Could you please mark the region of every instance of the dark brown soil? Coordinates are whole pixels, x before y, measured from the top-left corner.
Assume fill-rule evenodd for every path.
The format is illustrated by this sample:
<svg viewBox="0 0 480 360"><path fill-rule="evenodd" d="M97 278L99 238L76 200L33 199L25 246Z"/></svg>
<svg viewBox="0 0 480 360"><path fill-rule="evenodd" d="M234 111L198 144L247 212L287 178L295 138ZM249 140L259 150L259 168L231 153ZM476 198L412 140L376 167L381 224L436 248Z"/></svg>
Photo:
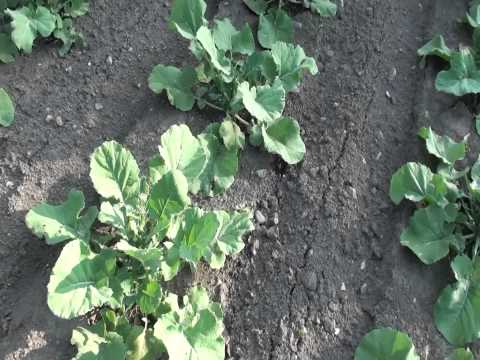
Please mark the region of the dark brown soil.
<svg viewBox="0 0 480 360"><path fill-rule="evenodd" d="M393 171L406 161L426 158L415 135L420 126L444 118L433 126L459 135L471 130L471 113L453 98L435 94L432 85L433 67L419 68L415 51L436 30L443 32L454 46L465 33L454 19L465 11L468 0L345 0L336 19L323 19L305 11L295 15L298 42L319 61L320 75L307 78L299 93L288 98L287 112L301 122L308 151L305 161L298 167L286 167L269 155L248 148L242 156L241 171L232 188L221 197L201 200L202 205L233 208L247 205L262 212L268 223L257 227L242 255L229 261L224 271L214 272L203 268L196 274L184 274L183 283L203 282L224 306L229 358L239 360L350 360L362 336L376 326L387 325L409 332L423 360L443 359L450 349L433 325L432 308L440 289L450 280L447 263L426 267L399 244L399 234L411 210L407 205L396 207L388 199L388 184ZM40 44L32 56L19 58L14 64L0 66L0 85L9 89L17 105L17 121L10 129L0 129L0 355L5 359L68 359L74 354L68 339L75 323L56 319L46 307L46 283L60 248L48 247L32 236L24 224L24 215L37 201L61 201L72 187L84 189L91 204L98 202L88 178L88 156L105 139L115 139L128 145L142 164L155 153L159 135L174 123L186 123L198 131L210 121L220 119L219 114L175 111L163 97L155 97L145 86L150 69L157 63L181 65L191 62L186 43L167 29L168 1L93 0L90 14L77 22L89 41L89 48L59 59L53 44ZM246 11L239 0L211 1L209 5L210 16L233 16L238 23L257 20ZM62 117L62 126L45 120L48 114Z"/></svg>

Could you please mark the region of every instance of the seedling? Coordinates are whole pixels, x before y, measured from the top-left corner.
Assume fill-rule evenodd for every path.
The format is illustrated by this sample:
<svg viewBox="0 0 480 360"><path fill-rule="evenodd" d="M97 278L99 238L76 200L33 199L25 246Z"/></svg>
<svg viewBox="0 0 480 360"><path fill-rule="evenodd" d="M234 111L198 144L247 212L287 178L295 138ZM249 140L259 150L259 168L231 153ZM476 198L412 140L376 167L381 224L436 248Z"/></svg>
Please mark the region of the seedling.
<svg viewBox="0 0 480 360"><path fill-rule="evenodd" d="M434 307L434 317L437 328L451 344L461 346L480 338L480 260L478 256L480 242L480 157L471 168L457 169L457 162L464 159L466 154L466 138L457 143L447 136L439 136L429 128L422 128L419 134L426 142L427 151L440 161L434 172L426 165L411 162L401 167L391 178L390 197L396 205L404 199L417 203L417 208L411 218L408 227L401 233L401 244L409 248L425 265L433 264L445 258L451 258L451 266L456 282L446 287L441 293Z"/></svg>
<svg viewBox="0 0 480 360"><path fill-rule="evenodd" d="M154 92L159 94L165 91L171 104L181 111L190 111L196 104L199 109L209 107L224 113L225 117L218 131L222 141L221 146L230 151L242 150L245 142L245 132L248 132L250 144L264 147L268 152L280 155L283 160L290 164L296 164L304 158L305 146L301 138L299 124L295 119L283 115L286 94L297 90L306 71L313 75L317 73L317 67L314 59L306 56L302 47L275 40L270 50L256 52L254 38L248 23L241 30L237 30L228 19L216 20L213 27L209 28L205 16L206 5L203 0L176 0L173 5L170 21L173 28L182 36L190 42L189 48L200 63L195 67L186 67L182 69L173 66L157 65L153 70L149 79L149 86Z"/></svg>
<svg viewBox="0 0 480 360"><path fill-rule="evenodd" d="M186 266L194 269L203 258L214 270L223 266L228 255L238 254L244 247L242 237L254 228L250 211L205 211L193 205L188 195L189 190L211 178L215 168L223 165L216 159L206 157L203 151L202 141L208 143L212 134L208 131L195 138L185 125L171 127L162 137L158 155L150 162L148 175L143 177L132 153L114 141L106 142L95 150L91 157L90 176L94 187L103 200L99 210L94 206L85 209L85 198L81 191L71 191L66 201L59 205L39 204L29 211L26 217L26 223L33 233L51 245L66 243L53 269L48 286L48 305L52 312L61 318L70 319L89 314L90 319L95 319L95 325L74 329L71 342L78 347L77 359L91 358L102 359L158 359L165 351L171 360L185 360L224 359L223 314L219 304L210 302L206 290L198 287L191 289L180 304L176 296L162 285L171 280ZM103 225L102 231L94 226L97 221Z"/></svg>

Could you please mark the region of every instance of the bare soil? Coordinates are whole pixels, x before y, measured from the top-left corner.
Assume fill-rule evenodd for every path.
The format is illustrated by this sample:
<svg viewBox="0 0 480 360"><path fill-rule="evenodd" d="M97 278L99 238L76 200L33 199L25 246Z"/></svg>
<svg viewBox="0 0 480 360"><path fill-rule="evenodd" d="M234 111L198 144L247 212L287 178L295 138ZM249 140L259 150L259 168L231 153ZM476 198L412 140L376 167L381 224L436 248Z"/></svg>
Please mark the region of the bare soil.
<svg viewBox="0 0 480 360"><path fill-rule="evenodd" d="M224 305L228 358L239 360L350 360L361 338L375 326L392 326L410 333L423 360L443 359L451 350L433 325L432 308L440 290L451 280L447 263L426 267L399 244L399 235L412 209L406 205L395 207L387 197L390 175L404 162L426 158L416 134L420 125L431 124L438 130L459 136L471 131L472 115L466 105L453 98L435 93L432 83L438 63L421 69L415 52L435 31L443 32L452 47L465 37L466 30L454 20L465 12L468 1L428 0L345 0L336 18L326 19L304 12L293 13L296 24L296 39L319 64L320 75L307 78L299 92L288 97L286 112L300 121L308 152L302 165L289 168L273 157L249 148L242 154L241 169L233 187L219 198L198 200L205 206L234 208L246 205L261 212L267 219L249 238L246 250L218 273L202 268L195 274L183 273L180 286L202 283L210 289L213 297ZM32 236L24 224L25 213L39 201L61 201L72 187L84 190L91 205L98 202L88 177L89 153L106 139L116 139L130 148L142 165L155 153L160 134L174 123L186 123L198 132L211 121L222 119L216 112L180 112L172 108L164 97L153 96L145 84L151 68L158 63L181 65L192 63L186 43L167 28L169 1L93 0L89 15L76 21L88 40L89 48L59 58L54 44L41 43L30 57L21 57L13 64L0 66L0 87L7 87L17 106L17 122L10 128L0 130L0 356L4 359L68 359L74 354L69 342L71 329L78 323L55 318L46 307L46 283L61 248L48 246ZM238 0L222 1L209 0L209 17L231 16L238 24L257 21ZM47 123L47 114L55 118Z"/></svg>

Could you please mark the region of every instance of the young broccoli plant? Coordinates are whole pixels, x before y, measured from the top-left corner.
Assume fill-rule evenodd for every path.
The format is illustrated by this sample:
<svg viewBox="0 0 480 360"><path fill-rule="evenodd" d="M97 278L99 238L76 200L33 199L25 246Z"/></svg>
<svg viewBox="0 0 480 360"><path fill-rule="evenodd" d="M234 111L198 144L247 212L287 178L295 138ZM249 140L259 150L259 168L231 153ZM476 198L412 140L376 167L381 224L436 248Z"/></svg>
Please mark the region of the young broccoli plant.
<svg viewBox="0 0 480 360"><path fill-rule="evenodd" d="M95 150L91 157L90 176L94 187L102 199L99 211L95 206L85 209L85 198L81 191L71 191L66 201L59 205L41 203L29 211L26 217L26 224L33 233L51 245L66 243L53 269L48 286L48 306L54 314L62 318L70 319L89 314L95 321L94 326L77 328L73 333L72 342L78 349L77 360L93 356L99 359L157 359L165 351L174 360L207 359L224 360L223 315L219 304L210 302L205 289L194 287L179 304L177 296L161 285L174 278L184 266L194 269L202 259L215 269L223 266L228 255L238 254L244 247L242 237L254 229L251 211L207 211L193 205L188 195L189 189L201 185L203 176L209 179L215 168L223 166L222 159L212 158L207 161L200 143L212 135L207 132L195 138L185 125L173 127L162 136L159 154L150 163L148 176L142 176L132 153L114 141L106 142ZM95 221L104 225L95 230Z"/></svg>
<svg viewBox="0 0 480 360"><path fill-rule="evenodd" d="M480 338L480 260L479 256L480 238L480 157L471 168L457 169L456 162L465 158L466 150L466 139L458 143L446 136L439 136L429 128L422 128L419 134L425 141L428 152L438 159L439 163L435 171L420 163L408 163L400 168L391 178L390 197L394 203L399 204L404 198L417 203L417 208L411 218L408 226L402 233L400 239L402 245L408 247L425 264L432 264L447 257L451 257L451 266L456 282L448 286L443 290L434 307L434 317L437 328L451 344L461 346Z"/></svg>
<svg viewBox="0 0 480 360"><path fill-rule="evenodd" d="M40 37L47 38L52 36L64 43L58 52L63 56L67 54L74 43L84 44L84 39L82 34L76 31L73 25L73 19L80 16L85 15L88 11L88 0L2 0L0 3L0 61L6 63L13 62L19 51L22 51L28 54L32 52L33 45L35 40Z"/></svg>
<svg viewBox="0 0 480 360"><path fill-rule="evenodd" d="M476 0L472 2L468 12L467 12L465 21L473 30L471 46L466 46L460 45L458 51L452 50L447 46L443 36L437 35L417 51L418 55L422 57L423 62L427 56L436 56L449 64L449 68L440 72L437 76L435 86L437 90L457 96L463 96L469 94L476 94L480 93L480 69L479 65L480 61L480 1Z"/></svg>
<svg viewBox="0 0 480 360"><path fill-rule="evenodd" d="M171 15L171 24L183 37L190 41L190 49L199 62L198 66L180 69L173 66L157 65L153 70L149 78L149 86L154 92L159 94L165 91L171 104L181 111L189 111L196 105L201 109L209 107L224 113L225 117L218 130L221 141L219 145L229 151L237 151L244 147L246 131L251 145L264 147L268 152L280 155L283 160L290 164L296 164L304 158L305 147L300 134L300 127L295 119L283 115L286 94L297 89L301 82L304 72L317 73L317 67L314 59L306 56L304 50L300 47L277 40L268 51L256 51L253 35L248 23L240 30L236 29L228 19L216 20L213 28L209 28L205 17L206 5L203 0L175 0Z"/></svg>

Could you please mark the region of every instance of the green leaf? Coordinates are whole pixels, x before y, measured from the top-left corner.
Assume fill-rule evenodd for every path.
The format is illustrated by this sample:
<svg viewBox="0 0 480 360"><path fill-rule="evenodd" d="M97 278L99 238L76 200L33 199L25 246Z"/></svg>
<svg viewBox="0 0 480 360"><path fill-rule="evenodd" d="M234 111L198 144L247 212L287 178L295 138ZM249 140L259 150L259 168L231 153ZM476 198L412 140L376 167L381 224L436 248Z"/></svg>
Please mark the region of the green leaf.
<svg viewBox="0 0 480 360"><path fill-rule="evenodd" d="M238 170L238 151L227 149L222 143L218 134L219 124L212 124L207 130L198 137L207 155L207 163L199 178L195 180L191 187L193 193L200 191L209 196L222 193L232 185L234 181L234 177Z"/></svg>
<svg viewBox="0 0 480 360"><path fill-rule="evenodd" d="M197 77L194 68L188 67L181 69L171 66L158 65L153 68L148 80L150 89L157 94L161 94L165 90L171 105L182 111L188 111L192 109L195 102L194 92L192 92L192 88L197 81Z"/></svg>
<svg viewBox="0 0 480 360"><path fill-rule="evenodd" d="M128 221L125 207L121 203L113 204L109 202L103 202L100 208L100 212L98 215L98 220L104 224L108 224L112 226L117 230L119 235L123 238L128 238Z"/></svg>
<svg viewBox="0 0 480 360"><path fill-rule="evenodd" d="M372 331L363 338L356 350L354 360L420 360L420 357L416 354L414 346L410 338L405 333L389 328L380 328Z"/></svg>
<svg viewBox="0 0 480 360"><path fill-rule="evenodd" d="M248 8L253 12L259 16L265 13L268 7L268 3L264 0L243 0L243 1Z"/></svg>
<svg viewBox="0 0 480 360"><path fill-rule="evenodd" d="M238 87L238 92L242 99L244 105L250 114L261 122L270 123L282 115L285 105L285 91L279 81L276 81L272 86L268 85L250 88L248 82L241 83Z"/></svg>
<svg viewBox="0 0 480 360"><path fill-rule="evenodd" d="M229 150L234 150L243 149L245 144L245 136L239 127L235 122L228 118L226 118L222 123L219 129L219 133L223 140L225 147Z"/></svg>
<svg viewBox="0 0 480 360"><path fill-rule="evenodd" d="M317 13L321 16L335 16L337 11L337 5L333 2L330 0L310 0L310 4L309 5L312 10L312 11Z"/></svg>
<svg viewBox="0 0 480 360"><path fill-rule="evenodd" d="M50 205L46 203L42 203L36 206L29 211L26 216L26 225L36 236L45 238L47 244L52 245L68 240L77 239L88 242L90 238L90 229L96 219L98 212L96 207L91 207L80 216L85 206L85 201L83 193L79 191L71 191L66 201L58 206Z"/></svg>
<svg viewBox="0 0 480 360"><path fill-rule="evenodd" d="M125 359L126 351L126 347L121 336L113 332L109 332L103 337L82 327L75 328L72 333L71 344L77 347L78 351L77 355L72 360L100 360Z"/></svg>
<svg viewBox="0 0 480 360"><path fill-rule="evenodd" d="M267 126L262 126L262 134L264 146L268 152L280 155L283 160L289 164L295 164L303 160L306 150L300 134L300 128L296 120L288 117L282 117Z"/></svg>
<svg viewBox="0 0 480 360"><path fill-rule="evenodd" d="M162 264L164 257L163 250L159 248L152 248L142 249L132 246L126 240L121 240L115 245L115 249L120 251L133 258L139 261L145 269L145 271L154 273L159 270Z"/></svg>
<svg viewBox="0 0 480 360"><path fill-rule="evenodd" d="M477 114L475 117L475 128L477 135L479 135L480 137L480 114Z"/></svg>
<svg viewBox="0 0 480 360"><path fill-rule="evenodd" d="M277 67L273 59L272 55L270 51L262 51L260 52L255 52L247 58L246 62L243 69L245 78L247 80L251 83L262 83L268 80L268 83L272 83L277 75Z"/></svg>
<svg viewBox="0 0 480 360"><path fill-rule="evenodd" d="M231 65L229 59L225 55L223 51L219 51L216 46L213 36L210 30L206 26L202 26L197 32L196 38L208 55L210 61L213 66L224 74L229 76L231 72Z"/></svg>
<svg viewBox="0 0 480 360"><path fill-rule="evenodd" d="M462 346L475 340L480 337L480 284L478 280L479 265L478 260L474 265L471 259L464 255L460 255L455 258L451 265L456 278L458 282L448 286L443 290L434 307L434 317L437 328L450 343L457 346Z"/></svg>
<svg viewBox="0 0 480 360"><path fill-rule="evenodd" d="M131 331L128 336L126 341L128 346L126 360L158 360L162 354L166 350L160 340L155 337L151 329L145 329L141 327L137 326L133 326Z"/></svg>
<svg viewBox="0 0 480 360"><path fill-rule="evenodd" d="M191 132L188 126L182 124L173 126L161 136L161 144L159 148L160 155L163 160L164 171L173 170L180 170L190 183L200 175L205 167L207 159L205 151L200 142Z"/></svg>
<svg viewBox="0 0 480 360"><path fill-rule="evenodd" d="M196 37L197 31L206 23L206 19L204 17L206 9L206 3L202 0L175 0L173 4L170 20L173 25L180 34L187 39L192 40Z"/></svg>
<svg viewBox="0 0 480 360"><path fill-rule="evenodd" d="M459 52L454 52L451 57L450 64L450 70L442 71L437 75L436 82L436 90L459 96L462 96L468 94L473 94L480 93L480 72L476 65L474 56L471 49L467 48L461 48Z"/></svg>
<svg viewBox="0 0 480 360"><path fill-rule="evenodd" d="M85 15L88 13L89 9L89 4L87 0L71 0L66 4L65 13L65 14L73 18Z"/></svg>
<svg viewBox="0 0 480 360"><path fill-rule="evenodd" d="M147 280L141 285L140 291L138 295L137 302L139 306L142 313L146 315L154 314L161 304L163 295L159 283L155 280Z"/></svg>
<svg viewBox="0 0 480 360"><path fill-rule="evenodd" d="M273 8L266 15L261 13L260 17L258 33L258 40L261 46L268 49L272 48L275 43L279 41L289 43L293 42L293 22L286 12L278 8Z"/></svg>
<svg viewBox="0 0 480 360"><path fill-rule="evenodd" d="M27 7L23 7L17 10L6 9L5 13L9 15L12 19L11 25L13 29L12 34L12 38L19 50L23 50L27 53L31 53L34 41L38 34L44 37L47 37L51 35L55 28L56 18L48 9L42 6L38 6L36 10Z"/></svg>
<svg viewBox="0 0 480 360"><path fill-rule="evenodd" d="M223 267L227 255L232 255L240 253L243 249L245 245L242 238L245 234L254 230L254 225L252 221L252 215L251 211L245 210L238 212L228 213L224 211L216 211L215 214L220 224L216 236L215 241L211 245L209 251L206 256L204 256L212 268L217 269Z"/></svg>
<svg viewBox="0 0 480 360"><path fill-rule="evenodd" d="M222 20L215 20L215 25L213 31L214 42L218 49L226 51L232 50L232 37L239 32L232 24L230 19L226 18Z"/></svg>
<svg viewBox="0 0 480 360"><path fill-rule="evenodd" d="M236 33L232 37L232 48L233 52L238 53L245 55L252 55L255 51L255 42L254 38L253 33L248 23L246 23L241 31Z"/></svg>
<svg viewBox="0 0 480 360"><path fill-rule="evenodd" d="M450 246L454 246L457 242L457 237L454 233L455 228L455 224L451 223L451 219L445 212L445 210L435 205L427 206L429 207L417 209L411 218L408 227L401 233L401 244L411 249L420 259L424 264L431 264L438 261L448 255Z"/></svg>
<svg viewBox="0 0 480 360"><path fill-rule="evenodd" d="M85 314L97 307L99 307L111 302L113 293L112 289L108 286L110 278L115 270L116 265L116 261L114 253L110 251L99 254L93 253L85 242L78 240L73 240L64 247L53 269L48 286L48 304L50 309L56 316L67 319L71 319Z"/></svg>
<svg viewBox="0 0 480 360"><path fill-rule="evenodd" d="M466 15L467 22L469 25L475 29L479 27L480 27L480 4L474 4L469 10L469 11Z"/></svg>
<svg viewBox="0 0 480 360"><path fill-rule="evenodd" d="M282 42L278 42L273 44L271 52L272 56L277 68L277 73L281 81L286 92L289 92L297 88L301 81L305 71L309 71L312 76L318 73L318 69L314 59L306 56L304 50L299 46Z"/></svg>
<svg viewBox="0 0 480 360"><path fill-rule="evenodd" d="M54 38L61 40L63 44L59 51L60 56L64 56L70 51L73 44L78 44L85 47L85 40L82 34L76 31L73 25L73 21L70 19L64 19L57 21L57 28L54 33Z"/></svg>
<svg viewBox="0 0 480 360"><path fill-rule="evenodd" d="M193 288L188 297L185 295L184 302L185 306L181 309L173 309L168 313L159 318L154 327L154 335L162 341L167 349L169 360L222 360L226 357L224 349L225 345L222 335L223 329L223 314L218 304L214 303L209 303L207 294L205 290L200 288Z"/></svg>
<svg viewBox="0 0 480 360"><path fill-rule="evenodd" d="M449 62L452 54L452 50L448 48L442 35L435 35L434 38L427 43L417 51L418 56L424 57L431 56L437 56L443 59Z"/></svg>
<svg viewBox="0 0 480 360"><path fill-rule="evenodd" d="M410 162L404 165L398 170L395 173L392 177L390 185L390 197L394 203L398 205L404 198L416 202L422 201L433 191L432 186L433 174L429 168L422 164Z"/></svg>
<svg viewBox="0 0 480 360"><path fill-rule="evenodd" d="M9 127L14 121L15 115L15 110L14 105L7 92L2 88L0 88L0 125L5 127Z"/></svg>
<svg viewBox="0 0 480 360"><path fill-rule="evenodd" d="M474 357L474 356L470 350L461 348L462 349L457 349L446 359L449 360L475 360Z"/></svg>
<svg viewBox="0 0 480 360"><path fill-rule="evenodd" d="M14 61L16 56L18 52L14 42L12 40L10 34L4 33L0 33L0 62L6 63L10 63Z"/></svg>
<svg viewBox="0 0 480 360"><path fill-rule="evenodd" d="M132 154L115 141L105 142L95 150L91 157L90 168L90 177L97 192L104 198L111 198L126 204L131 204L136 203L140 188L140 171L136 162Z"/></svg>
<svg viewBox="0 0 480 360"><path fill-rule="evenodd" d="M419 132L419 136L424 139L425 139L428 152L433 155L442 160L447 164L452 165L457 161L465 158L467 138L465 138L462 142L458 143L454 141L448 136L440 136L433 131L430 127L428 128L422 127Z"/></svg>

